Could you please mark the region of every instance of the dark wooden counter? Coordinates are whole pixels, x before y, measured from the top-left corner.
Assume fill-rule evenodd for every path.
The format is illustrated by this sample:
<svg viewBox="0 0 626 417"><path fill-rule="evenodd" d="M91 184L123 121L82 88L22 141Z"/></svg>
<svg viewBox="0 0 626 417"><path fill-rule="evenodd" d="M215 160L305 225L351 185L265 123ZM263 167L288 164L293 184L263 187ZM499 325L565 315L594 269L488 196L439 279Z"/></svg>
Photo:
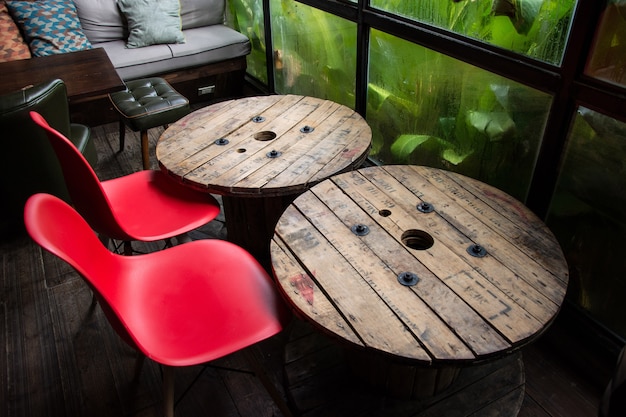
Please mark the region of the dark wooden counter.
<svg viewBox="0 0 626 417"><path fill-rule="evenodd" d="M104 49L100 48L46 56L0 63L0 94L5 94L22 89L28 86L58 78L66 83L68 98L70 104L89 98L100 96L123 89L124 85L114 68Z"/></svg>

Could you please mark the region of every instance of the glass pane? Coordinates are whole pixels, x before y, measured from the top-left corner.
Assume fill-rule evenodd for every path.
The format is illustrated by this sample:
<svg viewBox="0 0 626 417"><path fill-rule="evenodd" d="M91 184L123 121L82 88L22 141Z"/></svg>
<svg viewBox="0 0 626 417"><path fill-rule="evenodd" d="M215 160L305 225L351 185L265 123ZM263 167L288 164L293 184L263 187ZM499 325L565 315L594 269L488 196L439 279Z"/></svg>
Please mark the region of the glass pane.
<svg viewBox="0 0 626 417"><path fill-rule="evenodd" d="M272 34L274 49L275 88L278 93L306 95L328 99L354 108L356 60L356 24L295 1L271 0L272 22Z"/></svg>
<svg viewBox="0 0 626 417"><path fill-rule="evenodd" d="M555 64L560 64L565 46L572 16L576 5L576 0L485 0L478 1L470 0L421 0L417 1L395 0L371 0L372 6L428 24L489 43L536 59Z"/></svg>
<svg viewBox="0 0 626 417"><path fill-rule="evenodd" d="M373 132L372 158L384 164L409 163L438 167L462 173L498 187L524 201L527 192L552 98L546 94L382 32L373 31L371 36L367 118Z"/></svg>
<svg viewBox="0 0 626 417"><path fill-rule="evenodd" d="M626 85L626 0L609 0L603 13L595 37L594 42L589 61L586 68L587 75L620 85Z"/></svg>
<svg viewBox="0 0 626 417"><path fill-rule="evenodd" d="M626 298L626 241L626 165L626 124L581 107L571 130L560 176L551 204L547 223L559 240L567 258L571 273L568 296L598 319L605 325L622 336L626 338L626 310L623 303Z"/></svg>
<svg viewBox="0 0 626 417"><path fill-rule="evenodd" d="M228 5L227 22L229 26L237 30L247 36L251 42L251 52L247 59L247 73L251 75L263 83L268 84L266 54L266 45L264 31L262 0L228 0Z"/></svg>

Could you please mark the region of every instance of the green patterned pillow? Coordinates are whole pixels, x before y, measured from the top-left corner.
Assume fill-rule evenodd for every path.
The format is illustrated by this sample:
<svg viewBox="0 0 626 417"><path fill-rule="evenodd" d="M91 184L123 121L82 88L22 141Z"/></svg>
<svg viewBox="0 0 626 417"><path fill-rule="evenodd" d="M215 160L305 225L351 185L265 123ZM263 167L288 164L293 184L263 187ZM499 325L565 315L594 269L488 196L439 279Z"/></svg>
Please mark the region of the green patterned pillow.
<svg viewBox="0 0 626 417"><path fill-rule="evenodd" d="M23 1L7 0L6 5L17 24L19 25L33 55L42 56L88 49L92 47L89 41L83 32L81 26L74 3L70 0Z"/></svg>
<svg viewBox="0 0 626 417"><path fill-rule="evenodd" d="M118 0L118 6L126 18L128 23L129 35L126 46L129 48L136 48L156 44L164 44L185 43L185 38L181 28L180 5L179 0Z"/></svg>

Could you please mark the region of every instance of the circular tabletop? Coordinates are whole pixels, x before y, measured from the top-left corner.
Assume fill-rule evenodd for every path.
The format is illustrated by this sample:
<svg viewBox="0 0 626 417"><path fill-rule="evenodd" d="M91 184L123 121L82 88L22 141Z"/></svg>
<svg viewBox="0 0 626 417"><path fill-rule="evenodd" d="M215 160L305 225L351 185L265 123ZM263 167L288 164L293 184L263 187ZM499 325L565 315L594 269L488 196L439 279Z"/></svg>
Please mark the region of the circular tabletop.
<svg viewBox="0 0 626 417"><path fill-rule="evenodd" d="M249 97L222 102L194 111L167 128L157 143L156 154L160 167L183 183L208 192L229 196L258 197L280 196L299 193L328 177L359 165L365 160L371 145L371 129L360 115L348 107L324 99L292 95L271 95L269 96Z"/></svg>
<svg viewBox="0 0 626 417"><path fill-rule="evenodd" d="M498 189L461 175L427 167L397 165L365 168L335 176L318 184L300 196L288 207L279 220L271 244L272 267L280 289L297 312L324 332L369 350L382 352L420 364L468 363L513 351L540 335L556 316L564 298L568 281L568 268L559 244L544 223L520 202Z"/></svg>

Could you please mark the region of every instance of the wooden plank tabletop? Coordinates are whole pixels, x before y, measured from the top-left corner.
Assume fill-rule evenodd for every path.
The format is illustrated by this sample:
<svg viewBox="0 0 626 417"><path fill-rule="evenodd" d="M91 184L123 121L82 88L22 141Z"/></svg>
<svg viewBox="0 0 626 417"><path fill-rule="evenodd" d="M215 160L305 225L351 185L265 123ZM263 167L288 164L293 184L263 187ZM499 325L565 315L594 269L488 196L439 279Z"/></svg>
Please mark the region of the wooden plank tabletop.
<svg viewBox="0 0 626 417"><path fill-rule="evenodd" d="M296 311L327 333L356 345L425 364L468 363L513 351L540 335L556 316L564 298L568 280L568 268L558 243L545 224L521 203L500 190L464 176L432 168L413 166L384 166L367 168L338 175L317 185L297 198L279 219L271 245L272 266L280 287ZM407 273L415 274L419 282L410 286L401 285ZM351 230L360 224L369 232L361 236ZM423 212L416 208L427 202L434 210ZM481 258L472 255L483 250L487 252Z"/></svg>
<svg viewBox="0 0 626 417"><path fill-rule="evenodd" d="M371 144L371 129L360 115L347 107L327 100L295 95L273 95L269 96L251 97L222 102L195 111L169 127L159 139L156 150L157 159L161 168L185 184L214 193L229 196L256 197L278 196L298 193L328 177L359 165L367 157Z"/></svg>
<svg viewBox="0 0 626 417"><path fill-rule="evenodd" d="M75 52L66 53L0 63L0 94L5 94L22 89L26 87L58 78L65 82L69 102L76 102L86 98L103 95L124 89L124 85L103 48L94 48Z"/></svg>

